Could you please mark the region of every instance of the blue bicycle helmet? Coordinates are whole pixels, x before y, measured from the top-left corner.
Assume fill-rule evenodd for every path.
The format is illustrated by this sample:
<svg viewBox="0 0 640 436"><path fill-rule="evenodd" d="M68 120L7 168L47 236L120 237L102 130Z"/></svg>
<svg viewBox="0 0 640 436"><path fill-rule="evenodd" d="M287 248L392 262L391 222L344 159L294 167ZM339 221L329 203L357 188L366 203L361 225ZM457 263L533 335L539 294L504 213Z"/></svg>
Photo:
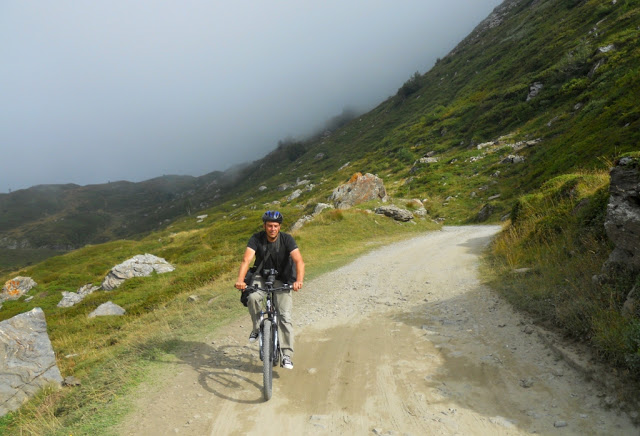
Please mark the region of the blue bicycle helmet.
<svg viewBox="0 0 640 436"><path fill-rule="evenodd" d="M278 211L274 211L268 210L263 214L262 219L263 223L269 222L273 222L282 223L283 219L283 215Z"/></svg>

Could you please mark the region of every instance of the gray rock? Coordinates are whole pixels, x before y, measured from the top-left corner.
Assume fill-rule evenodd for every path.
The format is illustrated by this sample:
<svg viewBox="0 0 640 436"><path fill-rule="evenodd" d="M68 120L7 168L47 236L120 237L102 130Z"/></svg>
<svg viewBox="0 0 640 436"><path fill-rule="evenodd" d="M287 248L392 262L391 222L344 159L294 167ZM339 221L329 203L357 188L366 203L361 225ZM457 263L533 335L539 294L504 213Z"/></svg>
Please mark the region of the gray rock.
<svg viewBox="0 0 640 436"><path fill-rule="evenodd" d="M101 288L105 290L112 290L117 288L127 279L134 277L146 277L151 275L154 271L159 274L173 271L176 269L164 259L150 254L137 255L114 267L107 275L102 283Z"/></svg>
<svg viewBox="0 0 640 436"><path fill-rule="evenodd" d="M43 387L49 384L60 385L63 379L56 364L55 355L48 336L44 312L39 307L27 312L4 321L0 322L0 375L0 417L19 408L25 400L31 397Z"/></svg>
<svg viewBox="0 0 640 436"><path fill-rule="evenodd" d="M334 208L332 205L324 203L318 203L314 209L313 214L311 215L315 216L321 213L323 210L328 209L332 209Z"/></svg>
<svg viewBox="0 0 640 436"><path fill-rule="evenodd" d="M38 284L30 277L17 276L12 279L7 281L4 285L0 293L0 304L4 301L14 300L18 299L28 292Z"/></svg>
<svg viewBox="0 0 640 436"><path fill-rule="evenodd" d="M636 271L640 271L640 160L636 158L621 158L610 172L611 179L609 191L610 195L605 222L605 228L607 235L615 246L604 267L604 273L618 265Z"/></svg>
<svg viewBox="0 0 640 436"><path fill-rule="evenodd" d="M278 186L278 191L284 191L290 188L291 186L287 183L283 183Z"/></svg>
<svg viewBox="0 0 640 436"><path fill-rule="evenodd" d="M329 198L337 209L348 209L358 204L372 200L379 200L386 201L387 197L385 188L382 179L372 174L368 173L364 175L357 173L351 177L350 181L336 188L332 193Z"/></svg>
<svg viewBox="0 0 640 436"><path fill-rule="evenodd" d="M325 154L323 153L318 153L317 155L316 153L315 160L320 160L324 158L325 156Z"/></svg>
<svg viewBox="0 0 640 436"><path fill-rule="evenodd" d="M263 191L267 189L267 186L263 185L261 185L258 189L259 191Z"/></svg>
<svg viewBox="0 0 640 436"><path fill-rule="evenodd" d="M554 422L554 427L558 428L567 427L568 425L569 424L565 421L559 420Z"/></svg>
<svg viewBox="0 0 640 436"><path fill-rule="evenodd" d="M476 221L481 222L487 221L486 220L490 217L494 210L494 207L490 204L486 203L478 213L476 217Z"/></svg>
<svg viewBox="0 0 640 436"><path fill-rule="evenodd" d="M302 193L303 192L299 189L298 189L293 192L287 197L287 201L291 201L297 199Z"/></svg>
<svg viewBox="0 0 640 436"><path fill-rule="evenodd" d="M537 96L544 87L543 83L539 82L534 82L530 87L529 91L530 91L527 97L526 101L529 101Z"/></svg>
<svg viewBox="0 0 640 436"><path fill-rule="evenodd" d="M100 289L100 287L91 284L87 284L79 288L77 292L71 292L63 291L62 293L63 299L58 303L57 307L71 307L83 300L86 296Z"/></svg>
<svg viewBox="0 0 640 436"><path fill-rule="evenodd" d="M389 205L387 206L381 206L376 209L375 213L384 215L388 217L392 218L397 221L406 222L414 219L413 214L409 211L405 209L402 209L394 205Z"/></svg>
<svg viewBox="0 0 640 436"><path fill-rule="evenodd" d="M293 232L298 230L303 227L305 223L312 221L313 217L314 216L306 215L296 221L290 230Z"/></svg>
<svg viewBox="0 0 640 436"><path fill-rule="evenodd" d="M123 316L126 312L126 310L110 301L102 304L95 310L88 315L89 318L93 318L99 316Z"/></svg>
<svg viewBox="0 0 640 436"><path fill-rule="evenodd" d="M64 378L63 383L64 386L75 387L80 386L81 384L80 380L73 376L69 376Z"/></svg>
<svg viewBox="0 0 640 436"><path fill-rule="evenodd" d="M505 164L517 164L522 163L526 160L523 156L515 155L509 155L503 159L500 163Z"/></svg>

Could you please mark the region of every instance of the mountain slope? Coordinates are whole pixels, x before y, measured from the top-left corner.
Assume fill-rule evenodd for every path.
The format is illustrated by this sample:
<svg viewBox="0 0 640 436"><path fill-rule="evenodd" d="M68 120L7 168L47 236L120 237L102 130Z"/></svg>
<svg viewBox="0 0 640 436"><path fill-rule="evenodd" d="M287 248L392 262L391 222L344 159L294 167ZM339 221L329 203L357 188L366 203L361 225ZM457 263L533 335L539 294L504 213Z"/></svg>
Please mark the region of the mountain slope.
<svg viewBox="0 0 640 436"><path fill-rule="evenodd" d="M228 289L248 234L259 228L259 217L265 208L278 208L285 214L287 226L306 213L356 171L376 173L383 178L394 203L413 198L425 199L430 218L456 224L478 219L478 212L488 204L492 222L508 214L523 194L535 194L550 178L571 172L605 170L615 155L640 148L640 111L636 102L640 89L640 9L635 1L507 0L429 72L412 76L394 95L369 112L332 131L303 141L282 143L267 156L234 171L197 178L177 178L170 183L159 180L136 184L121 183L91 187L39 187L1 197L3 236L18 239L29 232L47 242L46 235L63 235L61 248L110 239L135 236L135 240L118 240L82 248L0 277L0 282L18 274L32 276L39 285L30 295L33 299L6 302L0 312L0 320L39 306L45 309L51 337L63 375L75 375L83 380L83 388L40 398L17 416L2 420L14 430L34 422L54 434L65 425L80 424L97 409L112 410L111 401L131 385L143 367L175 350L172 340L187 331L209 328L238 313L237 295ZM356 254L400 235L435 227L427 220L416 225L398 224L361 210L369 204L351 211L326 211L296 234L313 275L347 261ZM112 266L143 251L162 256L178 267L174 274L131 280L112 293L96 292L69 310L55 307L63 291L73 291L87 283L98 284ZM109 299L127 309L127 317L104 321L88 321L85 315ZM186 213L189 205L209 216L200 222ZM184 301L192 293L211 303L191 305ZM79 221L64 232L59 226L68 215ZM10 200L25 209L24 215L11 215ZM302 189L299 198L287 199L294 189ZM38 200L42 206L31 207L31 195Z"/></svg>

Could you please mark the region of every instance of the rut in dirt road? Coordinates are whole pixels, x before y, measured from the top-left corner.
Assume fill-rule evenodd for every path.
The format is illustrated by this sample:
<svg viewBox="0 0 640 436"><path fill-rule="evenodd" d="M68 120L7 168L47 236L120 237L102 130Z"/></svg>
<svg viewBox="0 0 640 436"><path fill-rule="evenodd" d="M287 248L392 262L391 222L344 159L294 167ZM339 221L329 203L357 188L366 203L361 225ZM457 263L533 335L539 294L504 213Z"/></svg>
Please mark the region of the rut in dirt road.
<svg viewBox="0 0 640 436"><path fill-rule="evenodd" d="M273 398L265 403L262 398L262 375L257 346L247 344L248 315L199 343L188 344L190 351L181 357L179 371L162 389L143 388L137 411L121 429L121 434L252 435L345 434L433 435L446 434L638 434L626 416L604 410L600 405L602 393L555 356L533 335L527 333L528 320L479 282L477 275L478 257L499 228L494 226L449 227L379 249L355 260L350 264L307 283L306 288L294 296L294 323L297 327L295 370L274 369Z"/></svg>

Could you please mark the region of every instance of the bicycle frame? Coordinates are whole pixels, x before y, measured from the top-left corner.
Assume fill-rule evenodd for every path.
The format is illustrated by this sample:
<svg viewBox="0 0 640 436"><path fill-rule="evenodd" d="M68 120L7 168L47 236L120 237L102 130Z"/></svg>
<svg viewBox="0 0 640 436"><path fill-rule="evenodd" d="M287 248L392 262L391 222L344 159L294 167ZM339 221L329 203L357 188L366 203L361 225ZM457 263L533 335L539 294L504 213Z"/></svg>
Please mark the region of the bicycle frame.
<svg viewBox="0 0 640 436"><path fill-rule="evenodd" d="M280 356L280 350L278 334L278 330L279 314L276 308L277 297L275 293L289 291L293 288L287 284L281 287L275 288L273 286L275 282L276 270L264 270L262 277L267 277L265 280L265 289L258 286L252 286L253 289L266 292L265 303L259 314L260 323L259 338L260 359L263 360L263 352L262 352L264 324L265 320L269 320L274 327L272 332L273 342L271 356L272 363L275 365L276 361L281 367Z"/></svg>

